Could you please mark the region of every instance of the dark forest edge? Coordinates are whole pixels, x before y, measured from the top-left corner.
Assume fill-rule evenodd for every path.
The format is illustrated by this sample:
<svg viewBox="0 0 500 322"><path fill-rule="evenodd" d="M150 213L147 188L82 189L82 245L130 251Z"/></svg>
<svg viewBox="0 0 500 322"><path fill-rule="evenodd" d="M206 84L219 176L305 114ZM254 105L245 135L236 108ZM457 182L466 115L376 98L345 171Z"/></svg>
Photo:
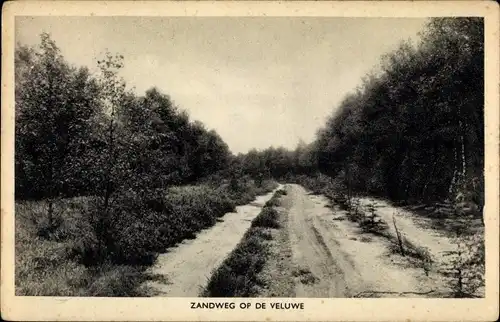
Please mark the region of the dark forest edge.
<svg viewBox="0 0 500 322"><path fill-rule="evenodd" d="M193 121L166 95L153 87L140 97L128 89L118 73L123 66L123 56L107 53L98 63L98 73L91 73L87 67L77 68L67 63L54 42L44 33L37 48L17 46L15 58L16 141L16 295L63 295L140 296L137 286L145 279L144 268L152 263L157 253L215 223L217 217L273 188L272 180L295 182L308 178L308 189L324 180L335 182L335 188L344 195L369 194L408 204L452 203L452 216L481 216L484 203L484 71L483 22L481 18L439 18L431 20L421 35L421 43L414 47L407 43L382 58L381 69L367 76L362 85L342 101L311 144L300 144L292 151L277 147L233 156L226 144L215 131L206 129L201 122Z"/></svg>

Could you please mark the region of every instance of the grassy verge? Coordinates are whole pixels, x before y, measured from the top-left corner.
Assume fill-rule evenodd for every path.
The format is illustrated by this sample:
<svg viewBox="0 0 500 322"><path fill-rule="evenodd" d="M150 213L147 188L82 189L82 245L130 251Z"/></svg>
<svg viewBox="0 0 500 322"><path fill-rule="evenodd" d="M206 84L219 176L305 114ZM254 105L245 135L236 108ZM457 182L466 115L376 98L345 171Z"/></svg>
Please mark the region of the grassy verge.
<svg viewBox="0 0 500 322"><path fill-rule="evenodd" d="M259 215L253 220L250 228L245 234L240 242L227 258L223 262L220 267L215 270L209 280L207 285L200 295L204 297L250 297L258 295L263 284L263 281L259 275L270 256L270 245L273 234L273 230L281 228L278 211L274 208L279 204L279 198L286 193L284 190L278 190L270 200L266 204Z"/></svg>
<svg viewBox="0 0 500 322"><path fill-rule="evenodd" d="M16 227L15 266L16 295L31 296L146 296L148 291L139 287L145 280L160 278L145 273L147 267L153 263L157 254L187 238L194 238L196 232L213 225L217 222L217 218L261 194L276 188L276 183L270 181L257 188L252 181L240 181L237 190L231 189L227 183L215 185L207 184L171 188L168 192L154 198L131 195L121 195L114 210L112 229L106 232L112 241L110 245L100 245L96 238L95 224L92 220L95 210L95 200L90 197L81 197L61 200L56 203L54 210L57 226L49 225L46 216L48 204L44 201L25 201L17 202L15 220ZM104 261L94 261L95 255L104 246L108 252ZM48 233L48 226L52 227Z"/></svg>
<svg viewBox="0 0 500 322"><path fill-rule="evenodd" d="M136 293L136 288L147 277L140 273L144 270L141 266L115 265L111 263L103 263L97 266L86 266L82 264L77 255L79 244L78 237L86 231L77 232L79 228L84 229L82 208L86 207L88 202L87 198L75 198L61 201L58 205L58 211L64 211L61 215L64 219L59 227L49 239L39 236L45 225L44 221L45 205L43 201L31 202L21 202L16 204L15 237L15 273L16 295L29 296L141 296Z"/></svg>

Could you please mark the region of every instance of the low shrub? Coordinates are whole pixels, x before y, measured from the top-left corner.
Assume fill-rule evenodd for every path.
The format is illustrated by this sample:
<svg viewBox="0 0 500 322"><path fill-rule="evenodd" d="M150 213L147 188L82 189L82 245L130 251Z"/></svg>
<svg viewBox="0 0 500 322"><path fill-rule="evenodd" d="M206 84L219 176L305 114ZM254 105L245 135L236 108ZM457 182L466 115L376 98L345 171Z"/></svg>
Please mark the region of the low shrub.
<svg viewBox="0 0 500 322"><path fill-rule="evenodd" d="M252 222L251 227L278 228L280 228L280 225L278 221L279 214L278 214L277 210L271 207L264 207L261 212Z"/></svg>
<svg viewBox="0 0 500 322"><path fill-rule="evenodd" d="M256 195L261 195L270 192L276 188L278 187L278 183L276 181L272 180L263 180L260 186L256 186L254 191L252 192Z"/></svg>
<svg viewBox="0 0 500 322"><path fill-rule="evenodd" d="M269 200L265 203L264 207L277 207L281 205L281 196L285 195L287 194L286 190L280 189L276 191L270 200Z"/></svg>
<svg viewBox="0 0 500 322"><path fill-rule="evenodd" d="M367 211L362 213L363 217L358 222L361 229L365 232L369 232L375 234L380 234L384 232L388 228L388 224L383 221L377 213L374 205L370 203L367 207ZM360 208L357 200L352 204L357 203L356 209Z"/></svg>
<svg viewBox="0 0 500 322"><path fill-rule="evenodd" d="M227 195L230 200L236 205L241 205L246 204L254 200L256 196L265 194L270 192L278 186L277 182L273 180L263 180L260 186L257 186L254 180L248 179L246 180L239 180L237 184L233 183L226 184L221 186L217 186L220 192L221 193Z"/></svg>
<svg viewBox="0 0 500 322"><path fill-rule="evenodd" d="M140 285L150 277L143 273L145 267L125 265L109 265L100 266L98 270L94 272L96 277L90 285L88 290L89 296L134 297L145 296L139 290Z"/></svg>
<svg viewBox="0 0 500 322"><path fill-rule="evenodd" d="M44 215L45 201L38 201L20 202L16 204L15 228L15 291L17 296L139 296L135 289L142 281L144 267L125 265L118 266L109 262L94 266L87 266L82 262L81 253L77 250L82 244L82 240L92 239L92 230L84 216L82 210L88 207L90 203L90 198L80 198L62 199L57 205L57 210L61 212L64 219L61 226L53 233L65 238L42 237L38 235L39 223L45 219L38 220L34 217ZM89 241L86 245L93 245Z"/></svg>
<svg viewBox="0 0 500 322"><path fill-rule="evenodd" d="M318 173L310 176L306 175L300 175L295 177L293 181L303 186L311 191L316 194L323 194L331 200L342 205L345 202L347 205L346 189L345 185L340 178L332 178L328 176L321 173Z"/></svg>
<svg viewBox="0 0 500 322"><path fill-rule="evenodd" d="M97 202L85 217L89 222L86 229L80 230L81 234L75 250L86 265L98 264L107 259L119 264L150 264L154 261L156 254L188 238L193 238L197 232L215 224L218 217L234 210L235 204L225 195L207 185L173 187L166 192L156 191L143 195L129 191L121 192L105 215Z"/></svg>
<svg viewBox="0 0 500 322"><path fill-rule="evenodd" d="M275 196L272 197L272 198L265 203L264 207L275 207L280 206L280 199Z"/></svg>
<svg viewBox="0 0 500 322"><path fill-rule="evenodd" d="M457 247L455 251L446 252L445 256L446 260L442 264L439 271L446 276L447 284L450 289L452 297L459 298L465 298L484 297L485 277L485 255L484 236L480 233L466 236L460 235L453 239Z"/></svg>
<svg viewBox="0 0 500 322"><path fill-rule="evenodd" d="M287 191L284 189L280 189L276 191L276 195L279 196L287 195Z"/></svg>
<svg viewBox="0 0 500 322"><path fill-rule="evenodd" d="M201 296L206 297L246 297L255 296L259 282L257 276L262 269L267 257L267 249L265 244L265 240L258 236L256 232L259 228L251 228L242 240L219 268L214 271L208 283Z"/></svg>
<svg viewBox="0 0 500 322"><path fill-rule="evenodd" d="M152 264L157 254L187 238L193 238L197 232L215 224L218 218L228 212L234 211L236 205L254 200L256 194L262 191L270 191L276 187L276 182L264 181L261 187L257 188L252 180L238 180L239 191L231 191L228 184L216 185L208 184L174 187L167 190L130 191L116 191L107 210L102 210L103 200L98 197L82 197L58 200L54 205L54 213L62 219L55 225L47 225L47 206L45 201L23 201L16 203L16 295L91 296L128 296L133 293L143 277L144 266Z"/></svg>

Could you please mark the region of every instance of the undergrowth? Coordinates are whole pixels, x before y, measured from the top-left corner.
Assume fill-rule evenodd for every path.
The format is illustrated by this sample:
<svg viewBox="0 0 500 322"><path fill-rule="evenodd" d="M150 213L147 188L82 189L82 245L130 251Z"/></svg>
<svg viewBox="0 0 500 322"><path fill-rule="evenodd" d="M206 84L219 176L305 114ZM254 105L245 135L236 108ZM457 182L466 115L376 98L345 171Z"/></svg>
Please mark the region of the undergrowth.
<svg viewBox="0 0 500 322"><path fill-rule="evenodd" d="M149 290L138 288L145 280L155 278L146 274L146 268L153 263L157 254L187 238L194 238L197 232L215 224L218 218L226 213L234 210L236 205L244 204L254 199L256 195L270 191L276 187L277 183L269 181L258 187L251 181L238 180L238 190L232 190L227 183L210 184L176 187L148 195L141 195L129 192L124 192L117 196L111 209L107 228L104 232L106 244L96 235L103 226L97 216L99 200L93 197L81 197L58 200L54 205L53 218L50 224L46 218L47 210L47 201L21 201L16 203L15 270L16 295L53 296L145 296Z"/></svg>

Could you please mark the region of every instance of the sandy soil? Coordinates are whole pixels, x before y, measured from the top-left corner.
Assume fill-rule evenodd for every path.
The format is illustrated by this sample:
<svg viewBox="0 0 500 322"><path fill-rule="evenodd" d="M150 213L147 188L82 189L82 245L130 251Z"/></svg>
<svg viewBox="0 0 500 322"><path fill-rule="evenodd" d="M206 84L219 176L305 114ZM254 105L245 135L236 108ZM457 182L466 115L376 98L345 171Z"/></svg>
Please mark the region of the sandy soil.
<svg viewBox="0 0 500 322"><path fill-rule="evenodd" d="M422 269L409 264L407 260L389 252L389 241L384 237L363 233L356 224L346 220L344 211L328 208L328 201L325 197L308 194L303 187L296 185L286 185L288 194L285 198L292 202L289 211L289 232L295 281L295 292L297 297L413 297L421 296L436 297L436 293L445 289L440 277L436 274L428 274ZM425 236L429 246L441 245L438 240ZM400 229L410 231L410 223L405 221ZM407 234L415 237L420 236L420 231Z"/></svg>
<svg viewBox="0 0 500 322"><path fill-rule="evenodd" d="M371 203L375 206L376 212L380 217L384 221L388 224L388 233L395 237L396 233L393 223L393 214L396 221L396 225L403 237L413 244L426 249L430 254L435 263L434 269L440 266L445 257L446 252L457 250L457 245L452 243L451 239L438 231L431 228L425 228L418 224L414 214L401 208L396 208L385 201L369 197L359 198L360 204L364 207Z"/></svg>
<svg viewBox="0 0 500 322"><path fill-rule="evenodd" d="M274 191L262 196L258 196L251 204L236 207L236 212L225 214L216 225L197 234L196 238L192 240L186 240L178 246L168 249L166 253L160 255L154 266L150 269L150 273L166 277L166 282L154 281L148 281L144 286L152 290L153 294L157 296L182 297L197 297L202 289L206 284L213 270L215 270L235 247L251 224L252 220L260 213L261 209L274 193ZM279 186L276 190L283 186Z"/></svg>

